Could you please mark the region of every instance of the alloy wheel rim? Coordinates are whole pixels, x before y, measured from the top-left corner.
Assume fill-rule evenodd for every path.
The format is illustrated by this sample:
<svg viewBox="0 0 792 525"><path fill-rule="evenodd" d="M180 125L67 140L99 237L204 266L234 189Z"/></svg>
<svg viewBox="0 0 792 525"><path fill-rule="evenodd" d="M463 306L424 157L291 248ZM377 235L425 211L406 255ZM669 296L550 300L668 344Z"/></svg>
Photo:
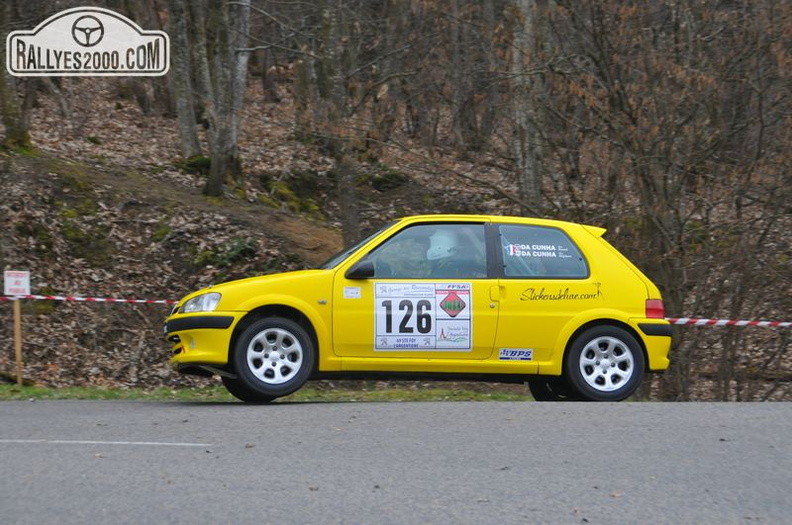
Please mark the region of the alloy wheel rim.
<svg viewBox="0 0 792 525"><path fill-rule="evenodd" d="M255 335L248 345L246 355L249 369L256 378L262 382L271 385L277 385L282 384L292 379L302 367L304 352L299 340L290 332L281 328L271 328L262 331Z"/></svg>
<svg viewBox="0 0 792 525"><path fill-rule="evenodd" d="M594 389L601 392L612 392L623 388L633 376L635 367L635 358L631 349L624 342L617 338L609 336L601 336L588 342L581 353L579 364L580 371L585 382Z"/></svg>

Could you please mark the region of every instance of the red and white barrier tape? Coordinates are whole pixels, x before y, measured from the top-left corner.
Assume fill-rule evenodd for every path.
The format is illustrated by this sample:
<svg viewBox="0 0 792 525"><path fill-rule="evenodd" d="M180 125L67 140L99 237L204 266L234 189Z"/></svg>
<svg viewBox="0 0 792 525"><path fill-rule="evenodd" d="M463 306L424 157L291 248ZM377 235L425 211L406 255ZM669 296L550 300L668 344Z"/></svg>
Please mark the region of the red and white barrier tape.
<svg viewBox="0 0 792 525"><path fill-rule="evenodd" d="M42 295L22 295L18 296L0 296L0 301L11 301L19 299L64 301L79 302L114 303L139 304L161 304L172 305L178 302L174 300L155 300L120 298L105 298L89 297ZM710 319L702 318L674 318L668 317L664 318L673 325L696 326L713 326L717 327L734 326L752 326L778 328L788 328L792 327L792 322L743 320Z"/></svg>
<svg viewBox="0 0 792 525"><path fill-rule="evenodd" d="M18 295L16 296L0 296L0 301L11 301L19 299L44 300L79 302L114 303L139 304L165 304L170 305L178 303L174 300L149 300L143 299L111 298L83 297L71 296L41 295Z"/></svg>
<svg viewBox="0 0 792 525"><path fill-rule="evenodd" d="M792 326L792 322L770 321L733 320L717 319L685 318L666 318L672 325L701 326L714 326L718 327L731 326L750 326L788 328Z"/></svg>

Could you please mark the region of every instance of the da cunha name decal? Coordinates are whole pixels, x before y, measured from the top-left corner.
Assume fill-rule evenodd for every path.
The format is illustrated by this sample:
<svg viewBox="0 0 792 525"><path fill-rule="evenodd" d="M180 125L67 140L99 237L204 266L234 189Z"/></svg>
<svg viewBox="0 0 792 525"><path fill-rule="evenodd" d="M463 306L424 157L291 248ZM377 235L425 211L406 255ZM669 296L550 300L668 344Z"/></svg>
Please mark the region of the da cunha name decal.
<svg viewBox="0 0 792 525"><path fill-rule="evenodd" d="M8 72L15 76L162 76L168 72L170 58L169 37L164 31L144 31L134 22L122 15L108 9L97 7L78 7L62 11L48 18L31 31L12 31L6 39L6 64Z"/></svg>

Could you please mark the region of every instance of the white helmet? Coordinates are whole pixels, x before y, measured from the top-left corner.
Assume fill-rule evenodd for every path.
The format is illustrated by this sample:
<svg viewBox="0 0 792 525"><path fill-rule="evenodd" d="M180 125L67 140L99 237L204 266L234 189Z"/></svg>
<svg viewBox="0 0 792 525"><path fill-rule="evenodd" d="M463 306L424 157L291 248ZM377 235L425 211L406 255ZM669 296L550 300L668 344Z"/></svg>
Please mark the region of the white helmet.
<svg viewBox="0 0 792 525"><path fill-rule="evenodd" d="M436 232L429 237L430 245L426 255L428 260L430 261L452 256L456 250L458 244L456 234L450 231L445 230L441 230Z"/></svg>

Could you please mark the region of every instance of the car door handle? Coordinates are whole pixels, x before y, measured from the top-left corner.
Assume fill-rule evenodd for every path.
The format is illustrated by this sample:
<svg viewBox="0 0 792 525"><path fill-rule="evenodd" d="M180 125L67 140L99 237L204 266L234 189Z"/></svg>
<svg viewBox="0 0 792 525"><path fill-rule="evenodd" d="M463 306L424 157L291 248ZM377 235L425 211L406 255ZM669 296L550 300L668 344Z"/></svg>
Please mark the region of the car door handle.
<svg viewBox="0 0 792 525"><path fill-rule="evenodd" d="M498 286L491 286L490 289L490 300L494 302L498 302L500 299L500 287Z"/></svg>

